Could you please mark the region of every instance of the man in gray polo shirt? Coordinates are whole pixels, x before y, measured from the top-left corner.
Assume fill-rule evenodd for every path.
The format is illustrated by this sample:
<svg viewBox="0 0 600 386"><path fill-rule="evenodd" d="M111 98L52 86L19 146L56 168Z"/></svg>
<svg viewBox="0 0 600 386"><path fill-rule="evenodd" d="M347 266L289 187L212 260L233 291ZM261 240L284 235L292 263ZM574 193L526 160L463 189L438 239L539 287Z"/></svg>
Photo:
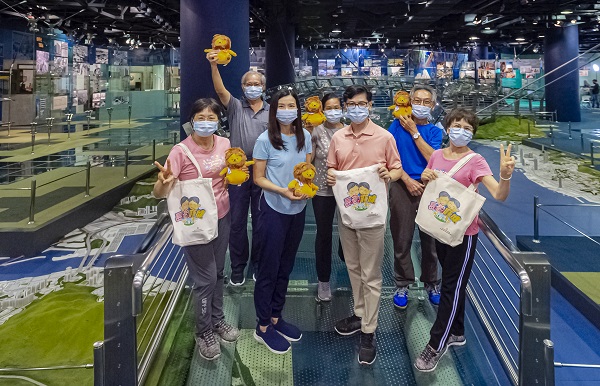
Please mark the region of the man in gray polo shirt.
<svg viewBox="0 0 600 386"><path fill-rule="evenodd" d="M247 72L242 78L242 88L244 92L244 98L238 99L232 96L224 85L217 66L217 51L207 52L207 58L211 65L211 71L214 88L221 102L225 107L230 130L230 139L232 147L239 147L243 149L249 159L251 159L255 143L259 135L267 129L269 113L269 105L261 99L266 83L264 75L254 71ZM250 259L254 268L258 262L260 247L260 242L257 230L259 212L258 207L261 190L253 181L253 170L250 166L250 179L240 186L229 186L231 225L229 247L232 273L230 279L230 284L236 286L242 285L245 281L244 270L247 264L249 255L249 245L247 227L248 211L250 206L252 217L252 244Z"/></svg>

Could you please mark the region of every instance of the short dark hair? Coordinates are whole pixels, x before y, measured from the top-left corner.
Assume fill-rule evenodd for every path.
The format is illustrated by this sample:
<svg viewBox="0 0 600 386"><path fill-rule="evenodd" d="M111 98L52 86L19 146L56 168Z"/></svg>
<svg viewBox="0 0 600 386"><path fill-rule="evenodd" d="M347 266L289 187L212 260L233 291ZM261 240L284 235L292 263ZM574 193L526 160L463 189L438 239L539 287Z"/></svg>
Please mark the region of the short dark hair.
<svg viewBox="0 0 600 386"><path fill-rule="evenodd" d="M215 100L211 98L200 98L193 103L190 112L189 121L191 122L196 114L208 108L221 119L222 111L223 111L221 105Z"/></svg>
<svg viewBox="0 0 600 386"><path fill-rule="evenodd" d="M597 80L595 79L591 80L595 83L597 83Z"/></svg>
<svg viewBox="0 0 600 386"><path fill-rule="evenodd" d="M473 129L473 134L475 134L477 130L479 121L475 113L471 111L464 108L455 108L448 113L445 118L444 122L444 126L447 130L453 122L459 121L463 119L471 125Z"/></svg>
<svg viewBox="0 0 600 386"><path fill-rule="evenodd" d="M360 187L364 187L368 189L370 189L370 185L366 182L362 182L357 185Z"/></svg>
<svg viewBox="0 0 600 386"><path fill-rule="evenodd" d="M291 88L285 87L275 93L271 98L269 114L268 131L268 135L271 145L278 150L286 150L281 134L281 129L276 116L278 108L278 103L281 98L290 95L295 99L297 107L297 117L291 124L295 134L297 142L297 152L300 152L305 147L305 137L301 119L301 108L299 98L296 92Z"/></svg>
<svg viewBox="0 0 600 386"><path fill-rule="evenodd" d="M330 93L326 93L322 98L321 101L323 109L325 108L325 105L328 100L333 99L341 99L335 93L331 92Z"/></svg>
<svg viewBox="0 0 600 386"><path fill-rule="evenodd" d="M371 91L364 86L360 85L353 85L346 88L346 89L343 94L343 101L345 102L349 99L351 99L357 95L364 94L366 94L367 99L369 102L372 101L372 95Z"/></svg>
<svg viewBox="0 0 600 386"><path fill-rule="evenodd" d="M347 189L348 191L354 187L360 186L355 182L350 182L349 184L348 182Z"/></svg>

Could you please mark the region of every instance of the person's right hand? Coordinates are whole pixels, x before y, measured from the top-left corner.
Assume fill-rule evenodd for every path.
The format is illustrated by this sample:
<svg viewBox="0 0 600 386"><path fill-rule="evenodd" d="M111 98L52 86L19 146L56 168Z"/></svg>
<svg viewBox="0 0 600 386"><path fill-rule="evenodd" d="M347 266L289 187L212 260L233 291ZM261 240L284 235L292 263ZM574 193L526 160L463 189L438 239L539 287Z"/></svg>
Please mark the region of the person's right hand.
<svg viewBox="0 0 600 386"><path fill-rule="evenodd" d="M171 164L169 159L167 159L166 162L166 167L164 167L157 161L154 162L154 163L160 171L159 170L158 176L158 180L165 184L169 183L174 180L174 177L171 170Z"/></svg>
<svg viewBox="0 0 600 386"><path fill-rule="evenodd" d="M332 186L334 186L336 182L336 177L333 171L333 169L328 169L327 174L327 179L326 177L327 183L327 185Z"/></svg>
<svg viewBox="0 0 600 386"><path fill-rule="evenodd" d="M437 172L431 169L426 168L422 173L421 178L421 179L425 184L430 181L435 180L437 177Z"/></svg>
<svg viewBox="0 0 600 386"><path fill-rule="evenodd" d="M416 197L422 195L422 194L424 190L424 185L413 179L409 177L408 177L406 181L403 180L404 183L407 189L411 195Z"/></svg>
<svg viewBox="0 0 600 386"><path fill-rule="evenodd" d="M308 199L308 196L304 194L300 196L296 196L294 193L295 189L286 188L282 188L280 192L281 195L293 201L305 200Z"/></svg>
<svg viewBox="0 0 600 386"><path fill-rule="evenodd" d="M207 59L211 65L211 66L215 66L217 65L218 55L218 51L214 50L212 50L208 52L206 56Z"/></svg>

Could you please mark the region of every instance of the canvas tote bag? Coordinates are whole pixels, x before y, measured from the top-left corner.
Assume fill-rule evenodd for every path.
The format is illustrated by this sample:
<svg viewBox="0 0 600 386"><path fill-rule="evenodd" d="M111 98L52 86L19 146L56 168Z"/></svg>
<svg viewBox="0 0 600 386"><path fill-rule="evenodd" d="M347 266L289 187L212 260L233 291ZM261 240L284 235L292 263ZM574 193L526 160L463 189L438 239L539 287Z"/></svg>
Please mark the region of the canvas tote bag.
<svg viewBox="0 0 600 386"><path fill-rule="evenodd" d="M428 183L421 199L415 221L419 226L421 230L441 242L451 246L456 246L462 243L465 232L478 214L486 199L482 196L475 192L475 186L466 187L451 177L477 154L473 153L464 157L447 173L438 173L438 178Z"/></svg>
<svg viewBox="0 0 600 386"><path fill-rule="evenodd" d="M341 218L344 225L353 229L357 229L370 228L386 224L388 208L387 187L384 181L380 179L378 171L380 165L374 165L368 167L360 168L344 171L335 171L336 183L333 187L333 191Z"/></svg>
<svg viewBox="0 0 600 386"><path fill-rule="evenodd" d="M185 144L179 143L184 152L198 170L198 178L184 181L177 180L167 196L167 203L173 226L173 233L172 240L175 245L186 246L200 244L206 244L218 236L218 215L215 197L212 187L212 178L202 178L201 170L195 158Z"/></svg>

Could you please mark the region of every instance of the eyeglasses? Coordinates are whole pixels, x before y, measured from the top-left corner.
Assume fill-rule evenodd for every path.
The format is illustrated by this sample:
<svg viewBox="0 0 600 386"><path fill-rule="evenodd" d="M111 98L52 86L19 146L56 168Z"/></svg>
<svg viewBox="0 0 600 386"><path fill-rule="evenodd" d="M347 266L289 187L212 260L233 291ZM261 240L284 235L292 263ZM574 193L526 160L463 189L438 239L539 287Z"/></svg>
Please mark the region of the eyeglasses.
<svg viewBox="0 0 600 386"><path fill-rule="evenodd" d="M359 107L367 107L369 103L370 102L366 102L362 101L360 102L346 102L346 107L349 108L353 108L358 106Z"/></svg>
<svg viewBox="0 0 600 386"><path fill-rule="evenodd" d="M414 105L431 105L432 101L431 99L421 99L415 98L410 102Z"/></svg>
<svg viewBox="0 0 600 386"><path fill-rule="evenodd" d="M473 132L475 132L474 131L473 127L469 126L464 126L464 127L457 123L453 123L451 126L451 128L456 128L460 129L461 128L468 131Z"/></svg>
<svg viewBox="0 0 600 386"><path fill-rule="evenodd" d="M256 86L261 87L262 85L263 84L256 82L252 82L254 83L245 83L244 86L249 87L253 86L254 87L258 87Z"/></svg>

